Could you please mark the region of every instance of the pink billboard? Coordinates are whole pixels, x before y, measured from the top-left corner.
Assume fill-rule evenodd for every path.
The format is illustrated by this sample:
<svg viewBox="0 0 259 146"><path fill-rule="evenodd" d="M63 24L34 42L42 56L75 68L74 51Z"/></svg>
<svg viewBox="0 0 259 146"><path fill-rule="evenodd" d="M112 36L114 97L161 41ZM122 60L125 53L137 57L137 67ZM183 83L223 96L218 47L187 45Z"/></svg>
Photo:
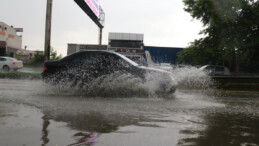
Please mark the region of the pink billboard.
<svg viewBox="0 0 259 146"><path fill-rule="evenodd" d="M92 11L97 17L98 19L99 17L99 0L85 0L86 3Z"/></svg>

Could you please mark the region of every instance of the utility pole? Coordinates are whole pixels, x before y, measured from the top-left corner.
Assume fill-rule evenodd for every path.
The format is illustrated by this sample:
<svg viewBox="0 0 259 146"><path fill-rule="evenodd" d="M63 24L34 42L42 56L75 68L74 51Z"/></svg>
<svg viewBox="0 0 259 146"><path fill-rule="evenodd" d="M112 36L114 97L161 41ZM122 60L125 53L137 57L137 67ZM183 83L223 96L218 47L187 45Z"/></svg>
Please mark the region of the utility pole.
<svg viewBox="0 0 259 146"><path fill-rule="evenodd" d="M51 24L52 8L52 0L47 0L46 18L45 33L45 38L44 53L44 61L48 61L50 58L50 53L51 43L50 45L51 39Z"/></svg>
<svg viewBox="0 0 259 146"><path fill-rule="evenodd" d="M100 27L99 28L99 49L100 51L102 49L101 44L102 46L102 29L104 28Z"/></svg>
<svg viewBox="0 0 259 146"><path fill-rule="evenodd" d="M6 41L6 45L5 52L4 56L9 56L7 55L8 47L8 37L7 35Z"/></svg>

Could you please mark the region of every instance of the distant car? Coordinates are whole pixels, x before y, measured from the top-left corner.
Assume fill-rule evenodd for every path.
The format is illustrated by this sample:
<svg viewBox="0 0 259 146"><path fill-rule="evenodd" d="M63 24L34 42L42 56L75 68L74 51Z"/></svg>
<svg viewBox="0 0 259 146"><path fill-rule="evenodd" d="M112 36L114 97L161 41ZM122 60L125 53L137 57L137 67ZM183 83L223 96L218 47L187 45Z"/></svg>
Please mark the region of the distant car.
<svg viewBox="0 0 259 146"><path fill-rule="evenodd" d="M203 66L199 69L207 72L208 72L209 75L218 76L230 76L231 74L231 73L227 67L218 65L207 65Z"/></svg>
<svg viewBox="0 0 259 146"><path fill-rule="evenodd" d="M14 58L2 56L0 56L0 69L1 69L6 72L11 71L9 70L13 70L15 71L23 67L23 62Z"/></svg>
<svg viewBox="0 0 259 146"><path fill-rule="evenodd" d="M172 69L172 67L170 63L160 63L160 64L159 68L167 71L171 71Z"/></svg>
<svg viewBox="0 0 259 146"><path fill-rule="evenodd" d="M165 89L165 92L169 93L174 93L176 89L177 83L174 79L171 73L162 70L141 66L136 63L128 58L120 54L115 52L105 51L84 51L82 52L78 52L70 55L60 60L56 61L51 61L45 62L42 74L43 79L47 82L59 82L65 79L73 82L78 80L86 83L91 81L99 77L117 72L126 74L130 74L143 80L144 82L146 79L146 73L155 73L157 74L166 81L159 83L161 87Z"/></svg>

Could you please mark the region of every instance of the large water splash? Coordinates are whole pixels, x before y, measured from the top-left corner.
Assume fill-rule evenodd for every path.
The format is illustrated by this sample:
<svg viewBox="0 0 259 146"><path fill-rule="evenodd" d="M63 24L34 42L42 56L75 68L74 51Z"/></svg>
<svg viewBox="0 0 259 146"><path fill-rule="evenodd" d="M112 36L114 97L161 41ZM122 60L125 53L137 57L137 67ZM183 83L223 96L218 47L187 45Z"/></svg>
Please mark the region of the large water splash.
<svg viewBox="0 0 259 146"><path fill-rule="evenodd" d="M154 67L158 68L163 69L172 73L175 79L178 83L178 88L183 89L212 89L214 84L214 82L211 77L212 76L209 76L207 72L204 71L199 69L198 67L187 65L177 65L169 67L165 67L158 64L157 63Z"/></svg>
<svg viewBox="0 0 259 146"><path fill-rule="evenodd" d="M114 72L116 73L101 76L91 81L86 83L80 80L75 83L74 81L66 81L64 80L59 83L55 84L46 84L46 93L50 95L60 95L69 96L71 95L93 97L152 97L169 96L173 96L172 94L164 93L166 91L170 91L171 86L168 82L168 76L162 76L161 74L153 72L151 73L147 73L145 79L140 78L128 73L129 74L118 72ZM160 86L163 84L169 86Z"/></svg>
<svg viewBox="0 0 259 146"><path fill-rule="evenodd" d="M71 81L63 81L57 84L49 86L49 83L46 87L47 94L70 96L73 95L77 96L98 97L164 97L173 96L173 94L167 94L164 92L170 90L170 86L168 80L172 80L171 79L158 73L150 73L146 74L145 79L140 78L132 75L119 72L115 72L115 73L107 75L102 76L87 83L80 80L77 81L76 86L73 80ZM167 71L171 72L173 76L178 83L178 89L210 89L213 84L212 79L204 72L195 67L191 66L182 66L180 67L172 67L169 71L167 68ZM154 68L161 68L159 65ZM168 85L161 87L161 84Z"/></svg>
<svg viewBox="0 0 259 146"><path fill-rule="evenodd" d="M208 74L208 73L203 71L196 67L192 66L183 66L179 67L173 67L171 71L175 77L179 85L178 87L180 88L189 89L209 89L213 88L213 85L214 83L212 79Z"/></svg>

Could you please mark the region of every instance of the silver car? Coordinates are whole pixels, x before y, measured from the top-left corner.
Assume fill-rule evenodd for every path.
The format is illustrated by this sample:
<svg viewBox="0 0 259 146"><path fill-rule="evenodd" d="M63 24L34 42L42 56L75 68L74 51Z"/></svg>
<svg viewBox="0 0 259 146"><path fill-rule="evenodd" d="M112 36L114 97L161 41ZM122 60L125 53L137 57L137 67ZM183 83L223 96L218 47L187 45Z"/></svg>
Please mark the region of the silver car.
<svg viewBox="0 0 259 146"><path fill-rule="evenodd" d="M6 72L10 72L8 71L13 70L15 71L23 67L23 62L14 58L2 56L0 56L0 70L2 70Z"/></svg>
<svg viewBox="0 0 259 146"><path fill-rule="evenodd" d="M231 73L227 67L218 65L205 65L201 67L200 70L207 72L209 75L218 76L230 76L231 74Z"/></svg>

